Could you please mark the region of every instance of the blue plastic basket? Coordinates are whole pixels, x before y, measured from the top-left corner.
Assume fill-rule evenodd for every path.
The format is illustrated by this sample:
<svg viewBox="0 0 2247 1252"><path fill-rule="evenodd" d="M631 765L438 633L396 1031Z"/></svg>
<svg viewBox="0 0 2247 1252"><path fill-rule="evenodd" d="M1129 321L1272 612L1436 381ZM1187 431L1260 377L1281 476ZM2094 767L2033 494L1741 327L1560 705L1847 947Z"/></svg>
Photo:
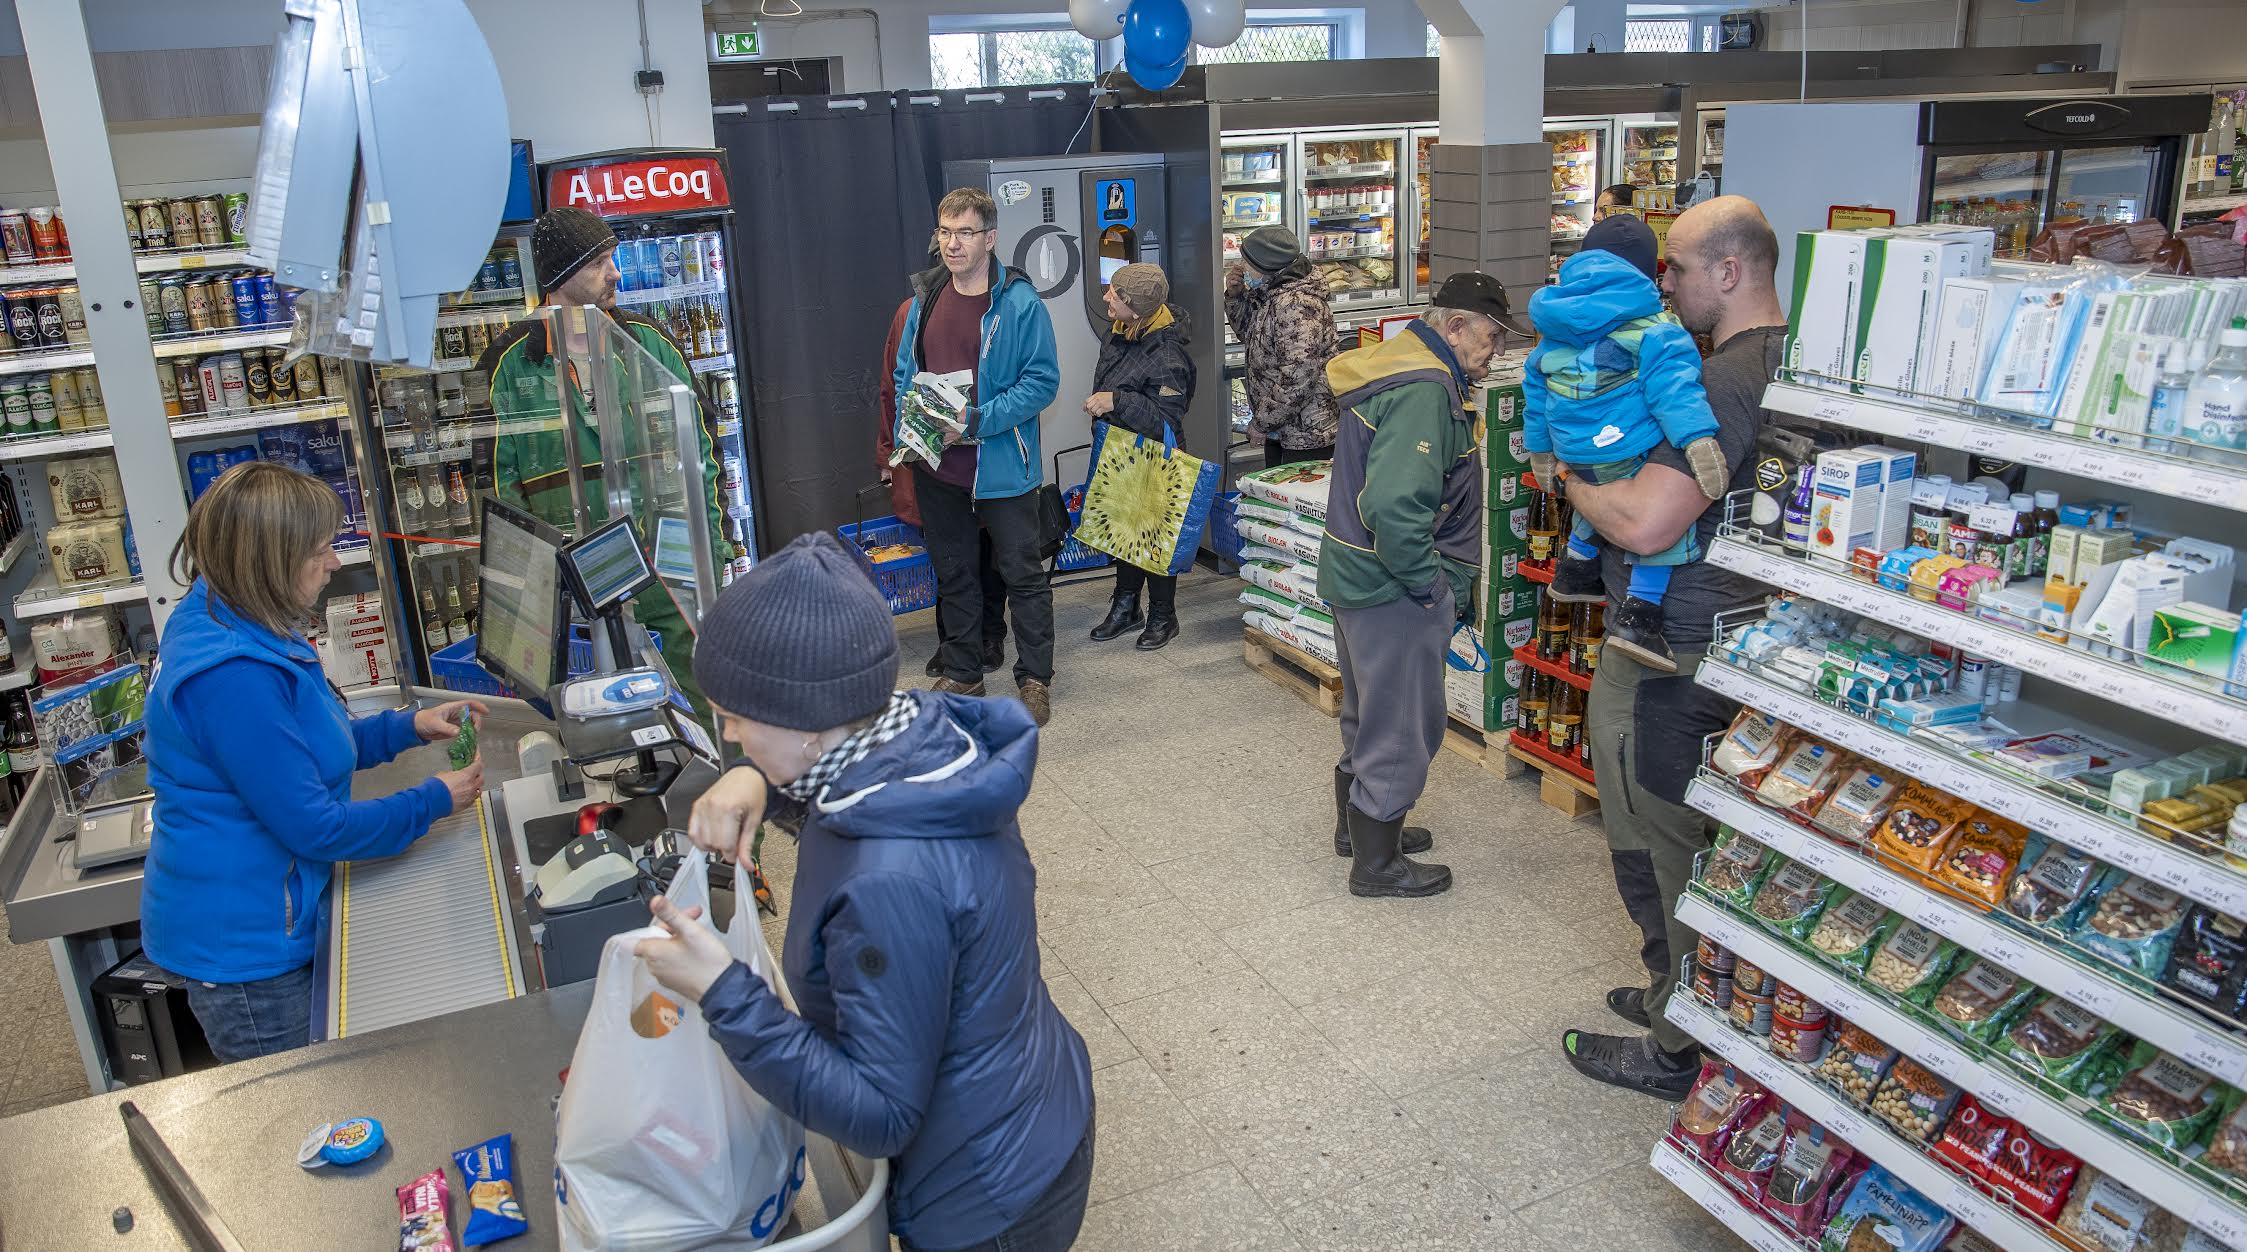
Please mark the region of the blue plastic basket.
<svg viewBox="0 0 2247 1252"><path fill-rule="evenodd" d="M918 528L888 516L857 524L837 526L840 537L867 550L890 544L908 544L921 549L913 554L872 561L877 583L894 616L935 607L937 587L933 566Z"/></svg>
<svg viewBox="0 0 2247 1252"><path fill-rule="evenodd" d="M471 636L438 650L431 657L432 678L441 687L466 694L480 694L520 699L522 695L482 666L476 659L478 636ZM593 666L593 650L587 625L580 623L572 626L567 673L571 678L589 673ZM659 632L648 630L648 638L654 649L661 650L662 638ZM531 693L531 698L543 698L542 693Z"/></svg>
<svg viewBox="0 0 2247 1252"><path fill-rule="evenodd" d="M1064 502L1069 518L1069 533L1055 558L1054 569L1060 573L1098 568L1109 565L1113 559L1108 554L1089 547L1076 539L1076 530L1080 523L1086 490L1083 484L1064 492Z"/></svg>
<svg viewBox="0 0 2247 1252"><path fill-rule="evenodd" d="M1238 491L1221 492L1210 511L1207 522L1215 551L1221 562L1237 568L1241 564L1243 541L1235 526L1242 493Z"/></svg>

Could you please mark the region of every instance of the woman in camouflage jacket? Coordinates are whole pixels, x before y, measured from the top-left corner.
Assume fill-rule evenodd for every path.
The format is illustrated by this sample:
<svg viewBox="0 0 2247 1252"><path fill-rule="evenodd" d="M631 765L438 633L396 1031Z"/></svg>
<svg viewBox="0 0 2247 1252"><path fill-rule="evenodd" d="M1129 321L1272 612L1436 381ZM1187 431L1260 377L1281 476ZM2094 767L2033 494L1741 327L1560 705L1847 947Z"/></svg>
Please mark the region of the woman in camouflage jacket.
<svg viewBox="0 0 2247 1252"><path fill-rule="evenodd" d="M1331 458L1340 414L1324 368L1337 349L1338 337L1326 290L1291 232L1282 227L1264 227L1249 234L1242 243L1243 260L1227 265L1225 311L1234 334L1244 344L1251 433L1265 441L1267 465Z"/></svg>

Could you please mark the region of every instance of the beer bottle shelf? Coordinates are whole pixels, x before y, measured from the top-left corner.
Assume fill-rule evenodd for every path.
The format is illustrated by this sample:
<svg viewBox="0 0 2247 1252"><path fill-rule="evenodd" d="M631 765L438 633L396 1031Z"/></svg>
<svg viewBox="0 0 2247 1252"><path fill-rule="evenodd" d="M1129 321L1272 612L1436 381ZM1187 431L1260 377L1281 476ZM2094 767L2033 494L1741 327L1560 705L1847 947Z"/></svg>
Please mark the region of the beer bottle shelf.
<svg viewBox="0 0 2247 1252"><path fill-rule="evenodd" d="M1534 646L1525 644L1515 649L1513 655L1516 660L1526 667L1554 678L1580 690L1589 692L1593 678L1587 674L1579 674L1563 663L1544 658L1538 654Z"/></svg>
<svg viewBox="0 0 2247 1252"><path fill-rule="evenodd" d="M1525 734L1517 729L1508 732L1508 742L1514 748L1535 758L1541 764L1559 769L1589 787L1593 784L1593 775L1590 769L1578 761L1553 752L1547 744L1535 736Z"/></svg>
<svg viewBox="0 0 2247 1252"><path fill-rule="evenodd" d="M110 448L113 444L113 435L107 427L97 429L0 438L0 461L17 460L39 460Z"/></svg>
<svg viewBox="0 0 2247 1252"><path fill-rule="evenodd" d="M234 434L259 429L332 419L341 420L348 417L348 407L342 400L321 402L312 405L269 408L173 420L168 425L174 439L180 441Z"/></svg>
<svg viewBox="0 0 2247 1252"><path fill-rule="evenodd" d="M159 360L257 348L287 346L291 332L286 325L277 327L255 327L216 332L193 332L186 335L161 337L154 342L153 353Z"/></svg>
<svg viewBox="0 0 2247 1252"><path fill-rule="evenodd" d="M93 351L89 348L64 347L33 350L0 350L0 375L34 373L91 366L95 360Z"/></svg>

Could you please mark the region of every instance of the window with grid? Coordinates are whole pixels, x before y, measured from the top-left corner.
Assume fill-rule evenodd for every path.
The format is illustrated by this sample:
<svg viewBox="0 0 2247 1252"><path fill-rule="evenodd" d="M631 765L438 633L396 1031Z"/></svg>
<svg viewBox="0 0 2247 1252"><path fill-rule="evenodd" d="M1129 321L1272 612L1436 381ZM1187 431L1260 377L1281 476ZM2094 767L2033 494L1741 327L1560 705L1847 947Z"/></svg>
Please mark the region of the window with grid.
<svg viewBox="0 0 2247 1252"><path fill-rule="evenodd" d="M1250 24L1234 43L1223 48L1196 48L1197 60L1202 64L1216 64L1330 60L1334 57L1335 25L1327 23L1279 24Z"/></svg>
<svg viewBox="0 0 2247 1252"><path fill-rule="evenodd" d="M1096 68L1094 43L1070 29L1023 29L973 32L935 33L930 36L932 83L937 89L980 89L1003 86L1092 80Z"/></svg>
<svg viewBox="0 0 2247 1252"><path fill-rule="evenodd" d="M1670 54L1692 51L1692 18L1666 18L1661 19L1629 19L1625 25L1625 51L1635 53L1665 52Z"/></svg>

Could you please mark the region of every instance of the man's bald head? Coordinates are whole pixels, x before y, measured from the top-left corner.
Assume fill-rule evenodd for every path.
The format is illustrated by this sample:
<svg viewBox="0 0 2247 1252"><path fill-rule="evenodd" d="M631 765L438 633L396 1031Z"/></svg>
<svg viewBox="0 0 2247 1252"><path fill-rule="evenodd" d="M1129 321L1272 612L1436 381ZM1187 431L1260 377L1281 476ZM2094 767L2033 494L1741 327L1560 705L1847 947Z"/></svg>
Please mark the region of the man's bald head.
<svg viewBox="0 0 2247 1252"><path fill-rule="evenodd" d="M1664 289L1671 295L1681 321L1696 333L1711 334L1728 310L1744 303L1776 304L1777 238L1759 206L1744 196L1728 195L1693 205L1673 223L1667 237Z"/></svg>
<svg viewBox="0 0 2247 1252"><path fill-rule="evenodd" d="M1750 277L1760 274L1765 283L1775 283L1778 248L1775 232L1757 204L1743 195L1725 195L1691 206L1672 227L1685 229L1705 262L1712 264L1736 257L1749 272Z"/></svg>

